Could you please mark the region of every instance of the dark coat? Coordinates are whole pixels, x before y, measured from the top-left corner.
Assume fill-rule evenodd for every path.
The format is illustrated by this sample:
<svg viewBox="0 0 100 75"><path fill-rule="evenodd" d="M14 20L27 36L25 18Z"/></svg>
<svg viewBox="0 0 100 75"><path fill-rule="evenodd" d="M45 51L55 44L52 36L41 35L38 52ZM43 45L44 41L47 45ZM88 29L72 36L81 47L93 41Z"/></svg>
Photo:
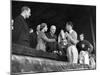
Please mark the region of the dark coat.
<svg viewBox="0 0 100 75"><path fill-rule="evenodd" d="M27 46L29 46L29 28L24 18L20 15L19 16L15 18L13 26L14 26L14 30L12 32L12 42L15 43Z"/></svg>
<svg viewBox="0 0 100 75"><path fill-rule="evenodd" d="M85 40L81 41L79 41L76 46L77 46L78 52L81 53L79 52L83 50L84 51L88 51L88 49L89 47L91 51L92 50L91 43L89 41ZM84 47L81 46L84 45Z"/></svg>
<svg viewBox="0 0 100 75"><path fill-rule="evenodd" d="M36 48L37 44L37 34L38 33L34 32L30 34L30 47L35 48Z"/></svg>
<svg viewBox="0 0 100 75"><path fill-rule="evenodd" d="M51 52L55 50L57 50L57 42L47 42L46 46L47 48L46 47L47 52ZM49 39L53 39L57 40L57 36L56 35L52 36L50 32L46 34Z"/></svg>

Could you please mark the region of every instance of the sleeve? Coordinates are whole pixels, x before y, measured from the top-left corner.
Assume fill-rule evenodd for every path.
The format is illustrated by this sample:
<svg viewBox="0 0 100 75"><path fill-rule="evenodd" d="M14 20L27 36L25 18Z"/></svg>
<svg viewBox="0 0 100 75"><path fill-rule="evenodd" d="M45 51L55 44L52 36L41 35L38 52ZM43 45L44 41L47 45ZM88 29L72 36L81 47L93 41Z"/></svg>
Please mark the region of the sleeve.
<svg viewBox="0 0 100 75"><path fill-rule="evenodd" d="M93 51L93 47L91 43L90 45L90 51L92 52Z"/></svg>
<svg viewBox="0 0 100 75"><path fill-rule="evenodd" d="M89 50L93 51L93 47L91 43L88 41L86 41L87 45L89 49Z"/></svg>
<svg viewBox="0 0 100 75"><path fill-rule="evenodd" d="M79 53L80 53L81 49L82 51L81 44L79 41L76 45L77 48Z"/></svg>
<svg viewBox="0 0 100 75"><path fill-rule="evenodd" d="M48 42L55 42L55 39L50 39L43 33L41 33L41 35L42 39Z"/></svg>
<svg viewBox="0 0 100 75"><path fill-rule="evenodd" d="M62 42L61 41L61 38L59 34L58 39L58 43Z"/></svg>
<svg viewBox="0 0 100 75"><path fill-rule="evenodd" d="M13 29L12 35L14 39L14 42L16 39L16 42L19 37L21 32L22 27L22 23L19 18L16 18L13 25L14 27L14 31Z"/></svg>

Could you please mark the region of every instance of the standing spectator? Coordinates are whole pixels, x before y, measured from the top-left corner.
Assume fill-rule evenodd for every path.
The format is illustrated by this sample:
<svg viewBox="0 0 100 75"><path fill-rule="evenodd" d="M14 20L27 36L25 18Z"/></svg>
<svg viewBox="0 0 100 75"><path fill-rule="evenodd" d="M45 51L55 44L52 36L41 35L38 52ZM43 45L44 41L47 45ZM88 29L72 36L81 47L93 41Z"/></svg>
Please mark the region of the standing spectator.
<svg viewBox="0 0 100 75"><path fill-rule="evenodd" d="M14 26L14 30L12 32L12 42L18 44L26 46L29 46L29 28L25 20L26 19L30 17L31 15L31 9L29 7L26 6L22 7L21 12L21 14L17 17L15 18L13 26Z"/></svg>
<svg viewBox="0 0 100 75"><path fill-rule="evenodd" d="M78 61L78 52L76 47L77 41L77 35L76 31L73 30L73 26L72 22L67 22L66 27L67 32L65 33L67 40L68 44L67 51L67 56L70 63L77 63Z"/></svg>

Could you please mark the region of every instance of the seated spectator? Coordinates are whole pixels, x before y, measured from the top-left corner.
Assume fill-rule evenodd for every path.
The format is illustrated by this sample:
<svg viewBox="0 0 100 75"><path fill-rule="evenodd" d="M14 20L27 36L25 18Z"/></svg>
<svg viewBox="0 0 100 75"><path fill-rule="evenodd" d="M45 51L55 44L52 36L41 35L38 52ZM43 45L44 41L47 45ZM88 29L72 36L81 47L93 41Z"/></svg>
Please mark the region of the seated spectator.
<svg viewBox="0 0 100 75"><path fill-rule="evenodd" d="M92 52L93 48L93 47L90 42L89 42L86 40L84 40L84 34L81 34L80 36L80 40L77 45L77 47L79 54L79 63L82 64L88 64L89 66L89 53Z"/></svg>

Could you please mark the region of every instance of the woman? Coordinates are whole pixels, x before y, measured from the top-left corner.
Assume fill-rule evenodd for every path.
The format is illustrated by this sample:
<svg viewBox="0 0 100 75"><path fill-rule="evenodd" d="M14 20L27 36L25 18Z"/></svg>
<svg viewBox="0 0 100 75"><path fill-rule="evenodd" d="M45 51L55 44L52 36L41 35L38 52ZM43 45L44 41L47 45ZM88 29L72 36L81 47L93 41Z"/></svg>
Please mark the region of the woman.
<svg viewBox="0 0 100 75"><path fill-rule="evenodd" d="M45 34L45 33L47 30L48 29L46 23L42 23L40 26L40 31L38 33L37 41L38 43L36 49L39 50L46 51L46 44L45 46L46 42L55 42L57 40L53 39L48 39L46 35Z"/></svg>

